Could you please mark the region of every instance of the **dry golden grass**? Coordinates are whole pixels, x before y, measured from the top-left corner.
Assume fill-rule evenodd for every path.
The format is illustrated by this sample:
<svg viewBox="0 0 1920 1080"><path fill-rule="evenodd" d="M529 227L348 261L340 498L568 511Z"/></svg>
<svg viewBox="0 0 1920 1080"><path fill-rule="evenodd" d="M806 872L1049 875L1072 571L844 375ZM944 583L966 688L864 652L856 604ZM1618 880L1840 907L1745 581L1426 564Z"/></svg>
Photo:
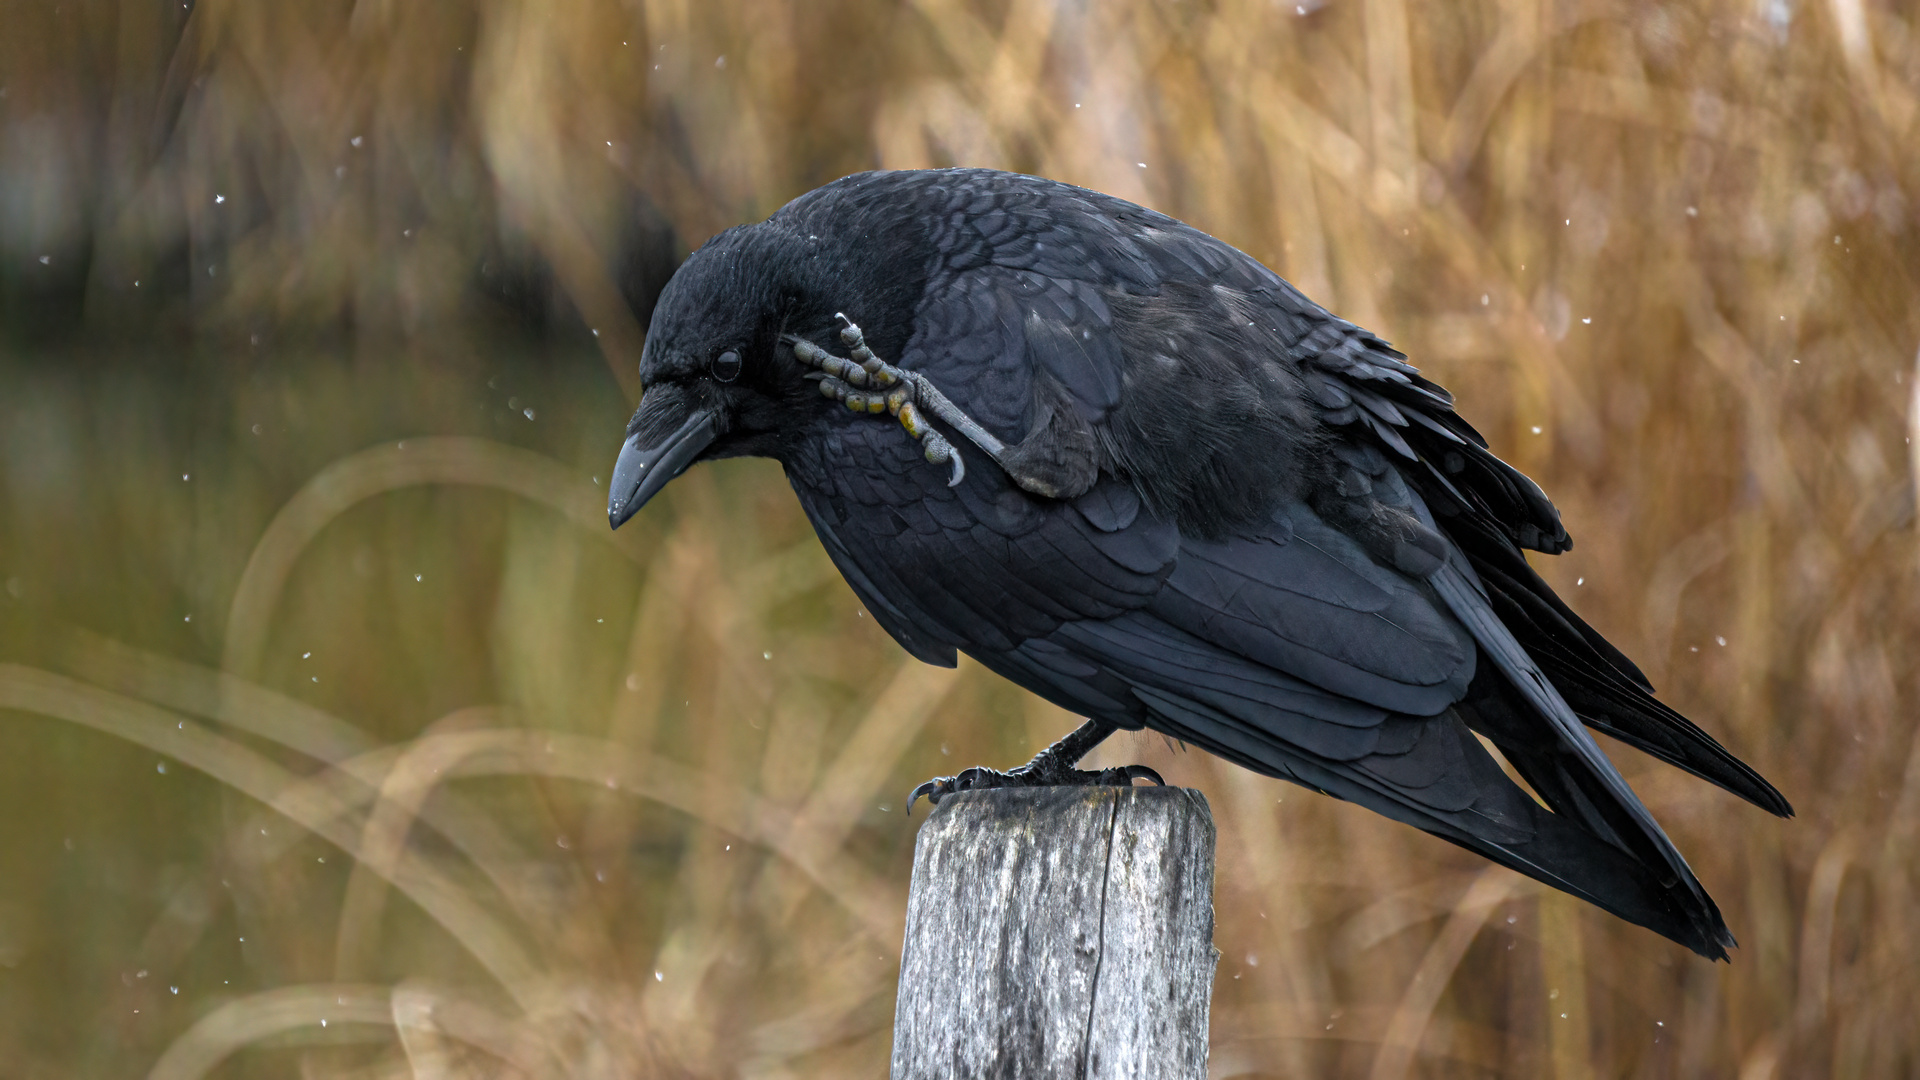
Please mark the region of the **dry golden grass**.
<svg viewBox="0 0 1920 1080"><path fill-rule="evenodd" d="M1915 484L1920 416L1920 9L1856 0L1644 4L1363 0L1066 3L1055 0L199 3L0 1L0 72L0 808L0 1076L876 1076L885 1064L912 833L900 793L954 763L1017 761L1073 722L969 665L953 673L914 665L856 608L769 464L702 466L616 536L599 509L643 327L620 295L643 195L691 242L850 170L969 163L1038 172L1141 200L1230 240L1410 353L1561 506L1579 547L1540 569L1684 710L1778 783L1802 814L1785 824L1625 751L1622 765L1721 903L1744 947L1719 966L1398 825L1141 737L1103 749L1208 792L1220 824L1214 1076L1895 1076L1920 1072L1920 925ZM491 265L525 267L565 317L537 339L488 298Z"/></svg>

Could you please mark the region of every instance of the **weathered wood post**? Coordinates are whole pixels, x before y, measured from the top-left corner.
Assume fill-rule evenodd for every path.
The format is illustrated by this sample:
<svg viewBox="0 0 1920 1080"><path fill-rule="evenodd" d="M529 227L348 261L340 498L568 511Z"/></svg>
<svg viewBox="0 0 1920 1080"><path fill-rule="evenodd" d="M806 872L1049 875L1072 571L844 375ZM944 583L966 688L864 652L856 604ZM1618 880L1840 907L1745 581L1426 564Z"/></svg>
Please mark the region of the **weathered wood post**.
<svg viewBox="0 0 1920 1080"><path fill-rule="evenodd" d="M1212 895L1215 831L1208 806L1200 792L1178 788L1058 787L972 791L947 797L918 833L894 1031L891 1080L957 1080L961 1078L1152 1078L1205 1080L1209 1009L1215 966Z"/></svg>

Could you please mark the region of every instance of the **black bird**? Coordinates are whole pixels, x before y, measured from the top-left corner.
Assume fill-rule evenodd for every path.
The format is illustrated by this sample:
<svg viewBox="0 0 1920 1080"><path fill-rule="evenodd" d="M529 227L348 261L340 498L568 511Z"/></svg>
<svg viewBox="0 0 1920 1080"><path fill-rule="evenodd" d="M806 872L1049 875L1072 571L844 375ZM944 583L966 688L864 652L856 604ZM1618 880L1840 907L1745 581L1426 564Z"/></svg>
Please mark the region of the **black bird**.
<svg viewBox="0 0 1920 1080"><path fill-rule="evenodd" d="M1151 728L1256 771L1360 804L1462 846L1718 959L1735 940L1681 855L1582 725L1604 732L1784 817L1792 808L1766 780L1654 696L1638 668L1574 614L1528 566L1521 549L1558 554L1572 544L1552 504L1532 481L1494 456L1440 388L1380 338L1329 313L1251 257L1183 223L1116 198L1044 179L978 169L855 174L799 197L764 222L719 233L682 265L659 298L640 363L645 391L614 469L609 514L616 528L694 461L751 454L778 460L833 561L877 621L915 658L951 667L958 651L1088 721L1019 770L973 769L923 785L913 796L1008 784L1158 781L1145 767L1080 773L1074 763L1113 730ZM1512 782L1472 733L1492 741L1539 799Z"/></svg>

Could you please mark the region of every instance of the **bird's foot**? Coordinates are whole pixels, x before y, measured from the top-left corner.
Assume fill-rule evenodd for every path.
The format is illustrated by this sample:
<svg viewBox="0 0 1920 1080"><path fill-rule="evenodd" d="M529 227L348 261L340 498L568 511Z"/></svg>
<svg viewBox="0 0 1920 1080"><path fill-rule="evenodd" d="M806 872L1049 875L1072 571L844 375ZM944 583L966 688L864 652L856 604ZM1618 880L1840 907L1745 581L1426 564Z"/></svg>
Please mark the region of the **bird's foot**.
<svg viewBox="0 0 1920 1080"><path fill-rule="evenodd" d="M1116 729L1113 725L1090 718L1077 729L1045 749L1024 765L1007 772L981 767L970 768L954 776L934 778L918 786L910 793L907 809L910 814L914 802L924 795L935 805L945 796L958 791L1004 787L1016 787L1092 785L1129 786L1137 779L1145 779L1164 787L1165 782L1156 771L1145 766L1133 765L1094 771L1078 770L1075 764Z"/></svg>
<svg viewBox="0 0 1920 1080"><path fill-rule="evenodd" d="M927 421L926 411L948 423L1000 463L1006 447L939 392L924 375L897 367L879 358L866 343L861 328L843 313L839 313L841 342L851 350L851 359L839 357L808 341L791 335L782 336L798 361L817 370L806 377L818 380L820 392L858 413L893 415L912 438L921 444L929 463L951 465L950 487L961 483L966 471L957 449Z"/></svg>
<svg viewBox="0 0 1920 1080"><path fill-rule="evenodd" d="M1124 766L1095 771L1078 770L1069 766L1056 769L1036 768L1039 759L1009 772L982 767L972 767L952 776L933 778L919 785L910 794L906 809L910 813L915 802L924 795L935 806L945 796L961 791L992 788L1054 786L1131 786L1136 779L1148 780L1158 786L1165 786L1164 780L1155 770L1143 765Z"/></svg>

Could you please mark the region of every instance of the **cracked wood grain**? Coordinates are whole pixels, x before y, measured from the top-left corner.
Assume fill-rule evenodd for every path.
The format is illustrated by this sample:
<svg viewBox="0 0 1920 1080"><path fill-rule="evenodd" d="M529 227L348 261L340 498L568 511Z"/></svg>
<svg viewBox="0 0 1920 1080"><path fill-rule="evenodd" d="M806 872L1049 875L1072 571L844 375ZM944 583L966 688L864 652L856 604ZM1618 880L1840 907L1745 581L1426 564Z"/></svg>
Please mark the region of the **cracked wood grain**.
<svg viewBox="0 0 1920 1080"><path fill-rule="evenodd" d="M1165 1077L1169 1080L1203 1080L1206 1074L1209 1001L1217 954L1212 945L1214 827L1205 799L1196 791L1175 788L1055 787L963 792L943 799L922 828L917 841L896 1015L891 1073L892 1079Z"/></svg>

